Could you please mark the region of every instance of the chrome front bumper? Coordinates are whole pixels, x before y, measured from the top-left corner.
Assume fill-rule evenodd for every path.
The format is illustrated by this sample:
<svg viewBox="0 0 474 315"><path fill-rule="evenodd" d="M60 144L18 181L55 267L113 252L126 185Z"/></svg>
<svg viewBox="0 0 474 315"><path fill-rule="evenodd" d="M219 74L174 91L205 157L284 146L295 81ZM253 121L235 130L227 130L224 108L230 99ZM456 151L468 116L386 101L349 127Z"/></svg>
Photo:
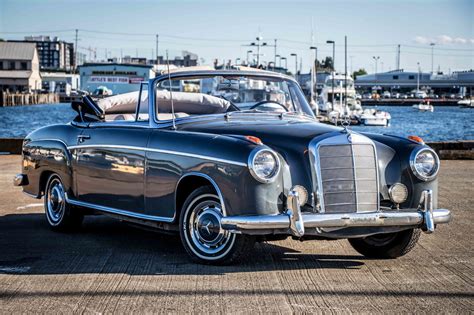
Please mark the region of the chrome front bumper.
<svg viewBox="0 0 474 315"><path fill-rule="evenodd" d="M335 214L302 213L298 201L298 193L292 190L289 194L287 202L288 209L285 213L274 215L250 216L230 216L221 218L221 225L223 229L233 231L231 232L254 234L259 230L259 234L271 233L275 231L287 230L288 234L298 237L302 237L305 233L305 228L336 228L359 227L407 227L420 228L427 233L434 232L436 224L443 224L451 221L451 214L449 210L445 209L433 209L432 196L433 194L431 190L427 190L423 191L418 209L406 209L398 211L379 211L359 213Z"/></svg>

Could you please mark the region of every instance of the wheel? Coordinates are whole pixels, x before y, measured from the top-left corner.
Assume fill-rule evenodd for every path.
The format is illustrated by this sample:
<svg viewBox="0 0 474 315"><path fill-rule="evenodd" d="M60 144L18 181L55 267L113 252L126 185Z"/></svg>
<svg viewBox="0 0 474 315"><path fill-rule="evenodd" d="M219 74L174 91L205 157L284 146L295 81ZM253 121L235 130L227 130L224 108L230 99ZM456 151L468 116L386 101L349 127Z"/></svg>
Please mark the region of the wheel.
<svg viewBox="0 0 474 315"><path fill-rule="evenodd" d="M45 191L44 202L45 213L48 224L54 230L67 232L74 230L80 227L83 219L83 215L70 205L66 201L65 188L59 176L53 173L48 179Z"/></svg>
<svg viewBox="0 0 474 315"><path fill-rule="evenodd" d="M222 216L222 206L219 198L211 187L201 187L192 192L187 198L182 208L179 227L182 244L193 261L200 263L222 265L229 264L236 261L252 248L255 242L255 237L247 235L238 235L222 229L220 225L220 219Z"/></svg>
<svg viewBox="0 0 474 315"><path fill-rule="evenodd" d="M382 234L374 235L363 238L357 238L349 239L349 242L356 251L365 256L371 258L388 259L392 259L403 256L412 250L418 241L421 233L421 229L411 229L395 233Z"/></svg>

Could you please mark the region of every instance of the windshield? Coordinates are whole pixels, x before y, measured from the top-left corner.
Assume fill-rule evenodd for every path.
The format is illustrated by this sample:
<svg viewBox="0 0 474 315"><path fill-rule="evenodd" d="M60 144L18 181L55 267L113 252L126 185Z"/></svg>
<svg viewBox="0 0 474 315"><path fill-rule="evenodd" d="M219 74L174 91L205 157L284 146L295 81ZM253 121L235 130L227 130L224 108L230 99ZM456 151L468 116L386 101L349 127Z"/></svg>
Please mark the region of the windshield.
<svg viewBox="0 0 474 315"><path fill-rule="evenodd" d="M160 81L156 86L156 108L158 120L167 120L172 119L172 112L178 118L190 116L233 112L260 113L264 112L279 113L294 113L306 115L313 117L312 112L300 88L295 82L281 78L258 76L214 76L204 75L200 77L191 77Z"/></svg>

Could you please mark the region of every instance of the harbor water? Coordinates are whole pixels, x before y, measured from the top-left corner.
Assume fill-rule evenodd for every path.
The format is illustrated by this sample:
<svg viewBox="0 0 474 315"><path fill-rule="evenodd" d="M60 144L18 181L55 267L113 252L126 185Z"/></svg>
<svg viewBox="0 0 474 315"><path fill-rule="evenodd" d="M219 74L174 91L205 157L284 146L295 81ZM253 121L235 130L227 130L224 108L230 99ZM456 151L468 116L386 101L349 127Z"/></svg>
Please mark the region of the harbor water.
<svg viewBox="0 0 474 315"><path fill-rule="evenodd" d="M350 126L355 131L391 134L405 137L409 135L417 135L428 141L470 140L474 140L474 110L465 108L442 106L435 106L434 112L418 112L410 107L400 106L379 106L376 108L388 112L392 115L391 125L387 127ZM21 138L26 136L30 132L41 127L53 124L70 122L75 116L75 112L71 109L70 104L50 104L48 105L20 106L12 107L0 107L0 138Z"/></svg>

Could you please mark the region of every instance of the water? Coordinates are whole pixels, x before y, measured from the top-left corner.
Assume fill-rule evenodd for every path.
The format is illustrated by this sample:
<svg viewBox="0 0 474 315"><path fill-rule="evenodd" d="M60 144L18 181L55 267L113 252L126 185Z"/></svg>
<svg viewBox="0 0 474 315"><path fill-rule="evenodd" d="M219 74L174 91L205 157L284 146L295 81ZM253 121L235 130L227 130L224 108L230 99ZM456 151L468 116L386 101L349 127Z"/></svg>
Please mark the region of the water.
<svg viewBox="0 0 474 315"><path fill-rule="evenodd" d="M435 112L419 112L414 110L410 107L398 106L378 106L378 109L390 112L392 117L391 126L387 127L374 127L356 126L350 127L356 131L367 131L377 133L393 134L405 137L409 135L417 135L421 137L426 141L461 140L474 140L474 109L464 109L457 107L435 106ZM0 107L0 138L15 137L24 137L30 132L38 128L52 124L70 122L75 116L75 112L71 109L70 104L52 104L50 105L42 105L7 107Z"/></svg>

